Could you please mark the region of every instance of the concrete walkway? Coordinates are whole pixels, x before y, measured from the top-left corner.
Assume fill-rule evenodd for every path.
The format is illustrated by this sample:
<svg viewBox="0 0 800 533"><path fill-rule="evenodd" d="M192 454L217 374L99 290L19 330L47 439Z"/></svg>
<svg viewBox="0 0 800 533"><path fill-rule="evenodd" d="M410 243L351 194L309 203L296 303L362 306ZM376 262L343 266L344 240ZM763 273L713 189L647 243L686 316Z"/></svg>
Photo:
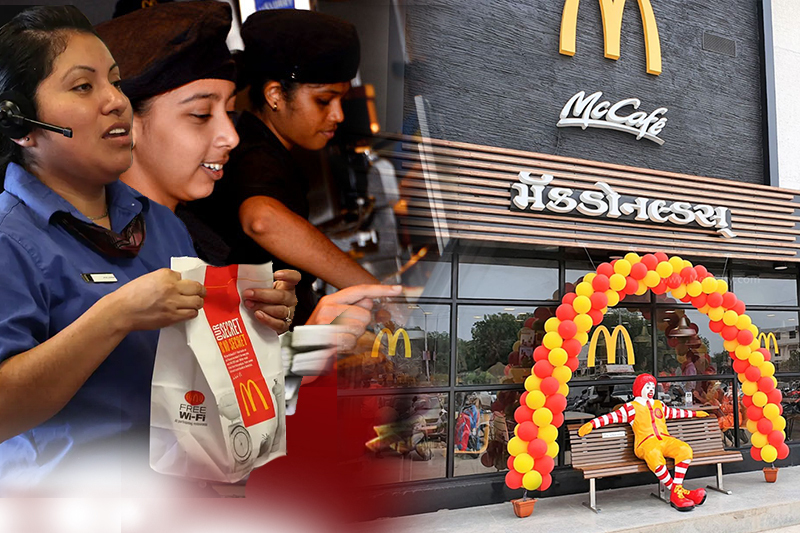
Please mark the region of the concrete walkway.
<svg viewBox="0 0 800 533"><path fill-rule="evenodd" d="M767 484L761 471L724 475L725 488L734 492L731 496L709 490L707 501L690 512L681 513L649 495L657 486L641 486L598 492L598 506L603 510L597 514L580 504L588 499L588 493L539 499L532 515L524 519L515 517L511 504L507 503L378 520L354 525L347 530L351 533L389 532L394 533L501 533L612 532L629 533L651 531L662 533L701 533L723 531L727 533L744 533L774 531L781 533L800 533L800 466L780 469L777 483ZM687 479L686 487L690 489L714 483L714 478Z"/></svg>

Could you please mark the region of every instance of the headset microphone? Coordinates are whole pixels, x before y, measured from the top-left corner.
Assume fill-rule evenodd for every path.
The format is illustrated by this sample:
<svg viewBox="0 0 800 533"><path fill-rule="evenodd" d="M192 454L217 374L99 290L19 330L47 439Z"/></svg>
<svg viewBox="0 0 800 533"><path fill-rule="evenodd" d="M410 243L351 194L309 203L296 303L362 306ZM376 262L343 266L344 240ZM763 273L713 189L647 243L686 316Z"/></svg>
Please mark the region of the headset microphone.
<svg viewBox="0 0 800 533"><path fill-rule="evenodd" d="M69 138L73 137L73 132L71 128L65 128L49 124L34 120L28 117L34 115L33 108L26 98L19 94L14 92L7 92L0 95L0 132L13 139L18 139L27 135L34 126L61 134Z"/></svg>

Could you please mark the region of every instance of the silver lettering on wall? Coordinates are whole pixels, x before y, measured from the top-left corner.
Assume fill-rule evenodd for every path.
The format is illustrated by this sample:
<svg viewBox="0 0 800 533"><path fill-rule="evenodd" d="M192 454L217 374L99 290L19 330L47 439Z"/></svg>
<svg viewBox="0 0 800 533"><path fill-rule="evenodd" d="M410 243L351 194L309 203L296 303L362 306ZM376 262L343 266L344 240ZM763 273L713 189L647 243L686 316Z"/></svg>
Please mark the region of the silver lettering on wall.
<svg viewBox="0 0 800 533"><path fill-rule="evenodd" d="M612 105L608 100L600 102L603 93L599 91L587 96L583 90L571 97L562 110L556 127L580 127L584 130L588 127L610 129L621 131L636 135L637 140L644 138L663 146L665 141L658 136L666 124L667 118L661 116L669 110L661 106L649 114L643 111L637 111L627 115L621 114L623 108L629 106L637 110L642 102L636 98L626 98Z"/></svg>
<svg viewBox="0 0 800 533"><path fill-rule="evenodd" d="M683 201L671 202L666 200L620 195L604 182L596 182L595 186L600 190L589 190L581 191L563 187L551 187L554 176L547 174L536 177L527 172L522 171L518 174L519 182L511 185L511 197L510 210L515 211L551 212L559 214L570 214L576 211L583 216L635 221L659 224L669 224L713 229L726 239L736 237L731 228L731 213L727 207L698 204Z"/></svg>

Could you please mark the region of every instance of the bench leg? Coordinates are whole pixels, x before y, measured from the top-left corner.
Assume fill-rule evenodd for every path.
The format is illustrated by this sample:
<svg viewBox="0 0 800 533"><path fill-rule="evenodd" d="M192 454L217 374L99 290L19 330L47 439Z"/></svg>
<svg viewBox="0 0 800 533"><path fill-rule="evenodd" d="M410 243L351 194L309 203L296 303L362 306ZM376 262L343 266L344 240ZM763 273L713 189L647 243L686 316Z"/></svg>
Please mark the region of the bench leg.
<svg viewBox="0 0 800 533"><path fill-rule="evenodd" d="M602 510L596 506L596 484L595 486L596 479L592 477L589 481L590 485L590 502L583 502L583 505L587 507L596 513L598 513Z"/></svg>
<svg viewBox="0 0 800 533"><path fill-rule="evenodd" d="M663 483L658 483L658 494L651 492L650 495L666 503L670 503L669 497L669 493L666 487Z"/></svg>
<svg viewBox="0 0 800 533"><path fill-rule="evenodd" d="M707 488L713 490L729 495L733 493L729 490L725 490L723 487L723 478L722 463L717 463L716 486L708 485L707 484Z"/></svg>

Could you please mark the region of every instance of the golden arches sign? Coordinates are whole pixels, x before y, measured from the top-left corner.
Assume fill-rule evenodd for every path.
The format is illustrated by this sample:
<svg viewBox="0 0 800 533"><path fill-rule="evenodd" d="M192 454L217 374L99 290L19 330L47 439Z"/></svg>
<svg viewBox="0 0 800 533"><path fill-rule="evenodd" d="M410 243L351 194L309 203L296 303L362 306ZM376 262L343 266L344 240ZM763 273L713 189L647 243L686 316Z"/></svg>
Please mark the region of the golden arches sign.
<svg viewBox="0 0 800 533"><path fill-rule="evenodd" d="M767 333L762 332L756 337L759 342L759 346L763 341L763 346L769 351L770 339L774 348L774 352L776 355L779 354L779 350L777 340L775 335L771 332Z"/></svg>
<svg viewBox="0 0 800 533"><path fill-rule="evenodd" d="M410 339L406 330L402 328L398 328L393 334L388 328L383 328L376 337L372 349L371 357L377 357L380 353L381 344L383 336L386 335L388 339L388 349L387 356L394 356L396 353L398 340L402 334L404 341L405 357L410 358L412 353Z"/></svg>
<svg viewBox="0 0 800 533"><path fill-rule="evenodd" d="M595 330L591 338L587 363L587 367L594 367L595 363L597 344L601 334L604 336L607 354L607 360L608 364L615 364L616 358L617 341L620 334L624 341L627 354L627 362L631 365L635 365L635 358L632 341L629 333L624 326L618 325L613 329L613 333L609 333L609 330L604 326L600 325Z"/></svg>
<svg viewBox="0 0 800 533"><path fill-rule="evenodd" d="M606 58L617 60L620 56L620 45L622 22L625 0L599 0L601 9L604 39L604 54ZM638 0L643 26L646 51L646 69L648 74L659 75L662 70L660 41L655 17L650 0ZM560 32L559 52L564 55L573 56L576 51L577 20L579 0L565 0L562 16Z"/></svg>

